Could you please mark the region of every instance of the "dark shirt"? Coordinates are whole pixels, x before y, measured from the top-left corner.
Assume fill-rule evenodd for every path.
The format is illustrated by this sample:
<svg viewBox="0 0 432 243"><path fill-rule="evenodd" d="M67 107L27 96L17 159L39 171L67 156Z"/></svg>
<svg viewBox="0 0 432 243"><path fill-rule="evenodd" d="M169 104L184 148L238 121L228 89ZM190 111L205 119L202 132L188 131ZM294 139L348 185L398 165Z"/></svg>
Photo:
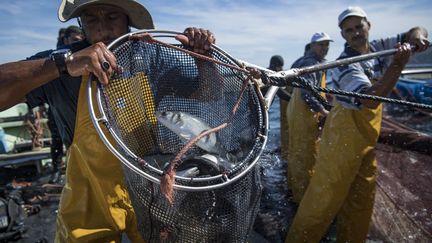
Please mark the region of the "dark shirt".
<svg viewBox="0 0 432 243"><path fill-rule="evenodd" d="M68 76L63 78L63 80L57 79L47 83L37 88L26 95L27 102L31 108L39 106L47 103L50 107L56 124L59 130L60 135L64 144L68 147L71 145L73 137L75 125L75 120L77 108L77 102L81 81L81 77L72 77ZM81 41L70 45L61 47L60 49L65 48L69 48L73 53L90 45L85 41ZM28 60L32 60L46 58L55 50L49 50L40 52L26 59Z"/></svg>

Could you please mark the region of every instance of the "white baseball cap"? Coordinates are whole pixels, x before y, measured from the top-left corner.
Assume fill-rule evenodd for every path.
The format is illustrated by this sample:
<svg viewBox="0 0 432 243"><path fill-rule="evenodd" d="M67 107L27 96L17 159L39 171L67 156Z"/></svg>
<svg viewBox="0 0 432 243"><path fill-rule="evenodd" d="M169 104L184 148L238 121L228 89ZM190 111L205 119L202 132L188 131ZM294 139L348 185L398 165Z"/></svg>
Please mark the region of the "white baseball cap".
<svg viewBox="0 0 432 243"><path fill-rule="evenodd" d="M341 26L341 23L348 17L355 16L365 18L367 18L366 12L361 8L357 6L350 6L340 14L338 18L338 25Z"/></svg>
<svg viewBox="0 0 432 243"><path fill-rule="evenodd" d="M312 37L311 38L310 44L311 43L312 43L324 41L329 41L333 42L333 41L330 37L329 35L324 32L318 32L314 33Z"/></svg>

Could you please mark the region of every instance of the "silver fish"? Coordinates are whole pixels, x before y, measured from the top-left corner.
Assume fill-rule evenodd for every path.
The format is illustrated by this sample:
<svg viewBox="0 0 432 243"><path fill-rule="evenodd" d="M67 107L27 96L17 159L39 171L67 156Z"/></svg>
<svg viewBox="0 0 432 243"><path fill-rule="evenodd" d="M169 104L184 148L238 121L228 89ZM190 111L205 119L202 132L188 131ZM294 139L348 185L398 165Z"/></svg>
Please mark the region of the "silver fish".
<svg viewBox="0 0 432 243"><path fill-rule="evenodd" d="M196 137L204 131L210 129L209 125L199 118L192 115L184 112L168 111L156 111L156 117L158 121L180 137L184 141L188 141ZM226 152L218 141L216 134L212 133L207 136L200 139L196 144L200 148L210 153L221 155L225 155Z"/></svg>
<svg viewBox="0 0 432 243"><path fill-rule="evenodd" d="M219 168L221 172L228 171L234 168L235 166L236 165L223 158L212 154L204 154L204 155L196 157L197 158L203 158L208 160L212 162L219 167Z"/></svg>
<svg viewBox="0 0 432 243"><path fill-rule="evenodd" d="M199 156L195 155L189 156L183 159L179 166L178 165L177 171L189 171L190 168L197 168L199 177L215 176L227 171L231 170L235 165L220 157L216 155L210 154L206 154Z"/></svg>
<svg viewBox="0 0 432 243"><path fill-rule="evenodd" d="M177 176L192 178L197 177L214 176L219 174L230 170L236 166L227 160L217 155L211 154L204 154L202 155L190 155L183 158L181 162L176 171ZM169 166L170 162L175 156L172 154L153 154L144 156L144 160L160 169L165 170Z"/></svg>
<svg viewBox="0 0 432 243"><path fill-rule="evenodd" d="M177 170L176 173L177 176L185 177L189 178L193 178L199 176L200 172L198 168L199 167L192 167L184 170Z"/></svg>

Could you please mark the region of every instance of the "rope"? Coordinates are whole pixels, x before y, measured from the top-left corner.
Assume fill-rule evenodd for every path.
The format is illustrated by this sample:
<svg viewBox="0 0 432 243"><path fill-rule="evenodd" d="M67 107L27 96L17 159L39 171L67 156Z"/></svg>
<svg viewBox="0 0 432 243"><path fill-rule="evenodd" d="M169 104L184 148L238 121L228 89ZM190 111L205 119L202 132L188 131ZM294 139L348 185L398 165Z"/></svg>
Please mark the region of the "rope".
<svg viewBox="0 0 432 243"><path fill-rule="evenodd" d="M305 78L301 77L297 77L296 80L299 81L298 85L304 87L304 89L310 90L312 94L321 104L326 110L330 110L332 107L323 96L321 96L319 92L320 90L316 88L320 88L320 86L316 86L312 85L309 81L308 83Z"/></svg>
<svg viewBox="0 0 432 243"><path fill-rule="evenodd" d="M338 89L324 88L318 86L314 86L301 77L296 77L296 78L287 84L287 85L298 88L302 88L304 89L323 92L328 93L345 96L353 97L362 99L366 99L384 102L411 107L419 108L428 110L432 110L432 105L430 105L419 103L412 102L401 100L385 97L351 92ZM325 103L322 104L325 105Z"/></svg>

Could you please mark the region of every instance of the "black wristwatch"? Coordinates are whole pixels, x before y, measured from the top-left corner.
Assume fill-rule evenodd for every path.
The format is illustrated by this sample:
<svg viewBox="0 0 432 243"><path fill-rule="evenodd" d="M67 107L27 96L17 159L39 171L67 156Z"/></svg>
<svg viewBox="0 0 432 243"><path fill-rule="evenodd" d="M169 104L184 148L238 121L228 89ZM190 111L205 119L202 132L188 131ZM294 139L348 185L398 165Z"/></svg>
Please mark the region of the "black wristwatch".
<svg viewBox="0 0 432 243"><path fill-rule="evenodd" d="M55 51L50 54L50 59L54 61L55 62L59 72L60 76L68 75L67 67L66 66L66 59L73 53L68 49L60 49Z"/></svg>

